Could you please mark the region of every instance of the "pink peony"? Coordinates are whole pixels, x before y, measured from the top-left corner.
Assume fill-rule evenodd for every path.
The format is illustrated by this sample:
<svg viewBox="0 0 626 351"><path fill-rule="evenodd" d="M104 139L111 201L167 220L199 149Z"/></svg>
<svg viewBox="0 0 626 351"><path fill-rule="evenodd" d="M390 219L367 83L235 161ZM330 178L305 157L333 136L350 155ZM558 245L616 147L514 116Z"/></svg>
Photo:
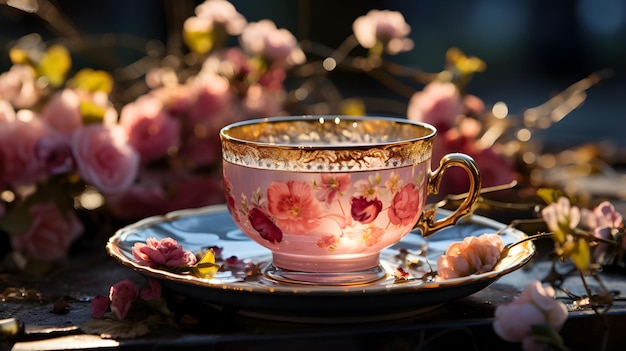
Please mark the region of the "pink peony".
<svg viewBox="0 0 626 351"><path fill-rule="evenodd" d="M452 279L491 271L499 259L504 246L501 237L497 234L483 234L479 236L471 236L464 238L462 242L455 242L449 245L445 253L437 259L437 264L438 276L442 279Z"/></svg>
<svg viewBox="0 0 626 351"><path fill-rule="evenodd" d="M138 295L138 290L135 284L131 281L127 279L119 282L111 286L109 296L111 309L119 320L124 319Z"/></svg>
<svg viewBox="0 0 626 351"><path fill-rule="evenodd" d="M375 47L377 43L382 43L387 53L392 54L396 54L405 51L413 49L413 41L407 37L411 30L404 17L400 12L388 10L370 10L366 15L358 17L353 23L352 27L355 36L360 45L368 49Z"/></svg>
<svg viewBox="0 0 626 351"><path fill-rule="evenodd" d="M133 257L142 263L151 266L179 267L188 266L193 266L196 262L196 257L192 252L183 250L182 246L178 245L177 241L168 237L160 240L160 241L154 238L148 238L145 243L135 243L132 249Z"/></svg>
<svg viewBox="0 0 626 351"><path fill-rule="evenodd" d="M100 318L104 316L109 307L109 302L110 302L108 297L100 295L96 296L95 296L91 303L91 314L93 318Z"/></svg>
<svg viewBox="0 0 626 351"><path fill-rule="evenodd" d="M49 101L44 107L41 114L41 118L54 129L63 134L68 136L75 130L79 128L83 125L82 115L80 109L80 97L74 90L68 89L63 90L54 94Z"/></svg>
<svg viewBox="0 0 626 351"><path fill-rule="evenodd" d="M500 305L496 308L495 317L493 324L494 331L503 339L510 342L521 342L523 350L528 351L541 350L545 349L545 344L535 342L532 332L532 326L548 326L558 333L568 317L568 312L566 306L562 303L555 299L555 291L551 286L543 287L539 281L534 281L527 286L518 298L508 304Z"/></svg>
<svg viewBox="0 0 626 351"><path fill-rule="evenodd" d="M129 146L119 129L109 129L99 125L88 125L76 131L73 135L71 142L72 150L75 157L80 176L88 183L94 186L104 194L112 194L124 192L133 182L137 175L139 163L139 156L136 151Z"/></svg>
<svg viewBox="0 0 626 351"><path fill-rule="evenodd" d="M82 224L71 210L63 213L59 209L53 202L33 204L28 210L32 220L29 228L24 232L15 233L11 235L11 244L13 249L23 253L28 256L37 259L45 261L54 261L63 258L71 245L83 232L84 228Z"/></svg>
<svg viewBox="0 0 626 351"><path fill-rule="evenodd" d="M406 226L415 224L419 211L421 205L420 200L420 192L413 183L411 183L406 185L395 195L388 211L388 215L391 223L398 225Z"/></svg>
<svg viewBox="0 0 626 351"><path fill-rule="evenodd" d="M152 95L145 95L130 103L124 106L120 114L120 124L126 132L128 139L128 143L137 150L141 158L142 163L147 163L165 156L172 150L176 150L179 147L181 130L180 121L172 117L165 109L161 101Z"/></svg>

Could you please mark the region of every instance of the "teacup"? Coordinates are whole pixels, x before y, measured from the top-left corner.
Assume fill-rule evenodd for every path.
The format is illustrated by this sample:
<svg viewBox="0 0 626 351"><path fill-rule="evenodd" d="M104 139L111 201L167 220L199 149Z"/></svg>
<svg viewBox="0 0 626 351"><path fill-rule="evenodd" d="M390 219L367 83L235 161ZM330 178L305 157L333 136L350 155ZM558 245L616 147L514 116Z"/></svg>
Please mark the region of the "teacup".
<svg viewBox="0 0 626 351"><path fill-rule="evenodd" d="M378 280L387 274L379 263L380 251L397 243L413 230L419 228L423 237L455 223L463 216L471 212L480 190L481 176L475 161L465 154L453 153L443 157L438 168L431 172L432 145L437 132L433 126L401 118L353 116L287 116L243 121L226 126L220 131L223 159L223 177L228 209L235 223L248 237L272 252L272 260L263 273L268 277L282 282L330 285L361 284ZM443 219L435 220L436 209L425 210L427 195L437 193L442 176L449 167L460 167L466 171L470 180L468 195L455 212Z"/></svg>

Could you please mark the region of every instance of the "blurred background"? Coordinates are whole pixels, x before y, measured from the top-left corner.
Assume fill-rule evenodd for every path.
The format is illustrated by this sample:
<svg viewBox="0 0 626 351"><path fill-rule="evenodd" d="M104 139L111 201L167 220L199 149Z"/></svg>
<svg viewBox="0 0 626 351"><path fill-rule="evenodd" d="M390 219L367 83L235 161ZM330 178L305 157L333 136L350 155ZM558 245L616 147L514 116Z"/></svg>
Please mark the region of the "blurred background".
<svg viewBox="0 0 626 351"><path fill-rule="evenodd" d="M481 58L487 65L486 71L476 74L467 91L481 97L488 106L498 101L506 101L511 114L519 114L525 109L542 103L571 84L599 70L612 73L588 91L587 99L582 106L545 132L545 148L559 150L589 142L610 142L620 148L626 148L626 76L626 0L506 0L451 0L441 1L413 0L359 1L299 0L270 0L260 1L232 0L235 6L250 22L266 18L273 20L277 26L288 29L300 40L311 40L331 49L338 47L351 32L354 19L372 9L400 10L412 29L410 36L416 45L412 51L388 58L398 63L429 72L437 72L443 69L446 50L455 45L468 55ZM200 1L174 0L108 0L18 1L26 6L35 4L38 8L37 13L28 13L6 5L16 1L0 0L0 67L3 71L9 66L8 49L13 41L24 35L35 32L52 41L60 37L84 36L89 42L89 50L83 50L74 64L110 70L133 63L145 54L146 40L155 39L173 47L181 44L176 35L183 21ZM406 102L406 98L396 95L367 77L338 72L331 77L347 96L384 97Z"/></svg>

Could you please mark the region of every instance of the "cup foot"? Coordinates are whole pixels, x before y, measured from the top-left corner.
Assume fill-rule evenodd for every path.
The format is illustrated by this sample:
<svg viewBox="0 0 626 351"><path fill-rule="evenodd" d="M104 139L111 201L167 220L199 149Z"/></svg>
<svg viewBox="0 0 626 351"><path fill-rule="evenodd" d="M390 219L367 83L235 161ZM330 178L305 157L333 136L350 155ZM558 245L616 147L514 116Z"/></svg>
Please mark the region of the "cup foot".
<svg viewBox="0 0 626 351"><path fill-rule="evenodd" d="M358 285L371 283L387 277L387 272L380 264L369 269L349 272L307 272L290 270L277 267L273 264L268 264L263 272L265 277L283 283L303 285L322 285L337 286Z"/></svg>

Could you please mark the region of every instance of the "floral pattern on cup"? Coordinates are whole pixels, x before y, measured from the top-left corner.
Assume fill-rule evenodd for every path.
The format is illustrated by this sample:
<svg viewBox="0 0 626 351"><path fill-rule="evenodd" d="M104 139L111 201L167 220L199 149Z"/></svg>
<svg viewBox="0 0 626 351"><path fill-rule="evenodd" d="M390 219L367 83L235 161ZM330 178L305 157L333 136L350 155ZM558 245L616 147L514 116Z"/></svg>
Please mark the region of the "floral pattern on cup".
<svg viewBox="0 0 626 351"><path fill-rule="evenodd" d="M263 171L254 169L255 179L266 179L266 185L249 192L235 193L229 176L238 172L250 172L249 168L225 163L229 170L223 173L229 211L242 230L259 243L271 249L278 249L283 246L305 254L325 251L331 254L336 253L375 252L391 245L409 232L418 220L425 202L425 173L420 166L358 173L290 173L285 179L273 180L263 175ZM240 183L235 188L242 189Z"/></svg>

